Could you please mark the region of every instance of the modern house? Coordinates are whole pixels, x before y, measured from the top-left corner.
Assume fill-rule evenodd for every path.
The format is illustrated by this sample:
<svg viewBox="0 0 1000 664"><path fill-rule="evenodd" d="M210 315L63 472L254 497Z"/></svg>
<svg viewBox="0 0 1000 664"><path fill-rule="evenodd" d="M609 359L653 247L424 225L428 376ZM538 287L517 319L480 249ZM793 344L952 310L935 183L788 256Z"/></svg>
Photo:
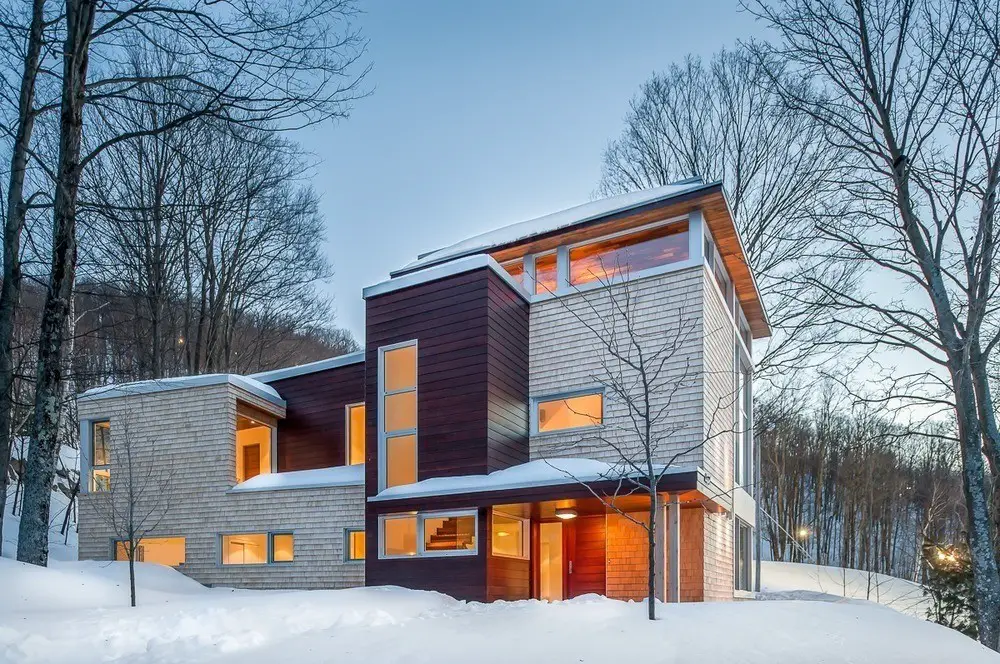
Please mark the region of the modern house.
<svg viewBox="0 0 1000 664"><path fill-rule="evenodd" d="M111 528L107 512L129 484L140 485L147 527L136 556L171 565L204 584L259 588L329 588L389 584L435 590L468 600L561 599L594 592L617 598L644 598L649 566L645 527L651 510L657 514L655 558L658 597L675 601L726 600L752 588L755 522L751 339L769 336L768 322L721 184L695 179L587 204L494 231L424 255L364 291L367 347L363 352L249 376L220 374L150 381L92 389L78 398L85 493L80 497L80 557L101 560L123 556L121 528ZM656 474L655 501L637 479L647 467Z"/></svg>

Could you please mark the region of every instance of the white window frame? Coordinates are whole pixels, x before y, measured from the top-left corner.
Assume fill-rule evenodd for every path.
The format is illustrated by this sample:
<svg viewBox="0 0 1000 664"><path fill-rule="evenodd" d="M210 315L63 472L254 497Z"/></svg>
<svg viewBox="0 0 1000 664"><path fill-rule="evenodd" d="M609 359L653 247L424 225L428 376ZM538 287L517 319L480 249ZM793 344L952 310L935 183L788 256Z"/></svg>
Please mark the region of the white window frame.
<svg viewBox="0 0 1000 664"><path fill-rule="evenodd" d="M345 435L345 465L351 465L351 440L351 408L366 407L366 403L364 401L346 404L344 408L345 420L345 425L344 429ZM366 463L363 457L361 464ZM364 416L367 418L367 408ZM367 446L367 438L364 445Z"/></svg>
<svg viewBox="0 0 1000 664"><path fill-rule="evenodd" d="M752 405L753 401L753 367L738 344L735 350L734 390L735 394L733 415L734 421L734 464L733 485L744 488L751 496L755 494L752 484L754 480L753 427Z"/></svg>
<svg viewBox="0 0 1000 664"><path fill-rule="evenodd" d="M530 289L527 291L530 297L549 297L563 293L562 280L563 265L565 262L562 258L562 246L557 248L532 254L530 256L530 287L528 286L529 280L525 278L525 286ZM552 292L544 291L540 293L536 291L536 263L539 258L544 258L554 254L556 261L556 288ZM526 269L528 264L526 255Z"/></svg>
<svg viewBox="0 0 1000 664"><path fill-rule="evenodd" d="M377 547L378 559L385 560L449 557L475 556L479 554L480 541L479 524L478 520L479 510L475 508L470 509L408 512L379 515L378 520ZM448 551L427 551L424 547L424 537L425 533L424 522L427 518L442 518L459 517L472 516L474 520L474 548ZM384 524L386 520L416 518L416 536L417 550L416 555L387 555L384 550Z"/></svg>
<svg viewBox="0 0 1000 664"><path fill-rule="evenodd" d="M754 563L753 554L754 546L753 548L754 531L753 527L739 518L734 518L734 590L739 591L750 591L753 586ZM745 528L747 533L746 541L743 543L744 549L743 553L746 564L746 587L741 587L740 578L740 531Z"/></svg>
<svg viewBox="0 0 1000 664"><path fill-rule="evenodd" d="M344 562L352 564L364 564L367 556L367 533L365 527L348 527L344 529ZM366 539L365 544L365 557L359 558L350 558L351 544L350 538L352 533L360 533L365 534Z"/></svg>
<svg viewBox="0 0 1000 664"><path fill-rule="evenodd" d="M512 559L525 560L530 559L530 519L512 514L501 510L492 509L490 519L491 555L495 557ZM518 555L513 555L497 553L492 544L492 539L495 535L496 529L496 519L497 515L521 522L521 536L520 549L522 553Z"/></svg>
<svg viewBox="0 0 1000 664"><path fill-rule="evenodd" d="M378 352L378 400L377 409L378 451L378 488L379 492L386 490L387 472L386 442L388 437L398 437L409 435L413 435L415 439L415 466L418 470L419 477L419 347L417 338L401 342L379 347ZM415 383L413 389L398 390L386 393L384 386L384 375L385 365L384 356L388 351L413 346L415 350L414 358L415 366ZM415 425L412 429L393 431L391 436L384 431L384 422L385 400L387 396L409 392L414 391L416 404Z"/></svg>
<svg viewBox="0 0 1000 664"><path fill-rule="evenodd" d="M605 424L606 418L606 392L603 386L596 386L587 388L538 396L530 398L530 435L535 436L543 436L590 430L602 428ZM601 424L587 425L541 432L538 425L538 411L541 403L568 399L576 397L601 394Z"/></svg>
<svg viewBox="0 0 1000 664"><path fill-rule="evenodd" d="M680 264L688 267L693 256L691 245L691 236L694 232L694 227L688 214L616 232L593 239L585 240L565 245L565 288L578 290L590 287L596 282L600 285L613 284L640 278L649 274L656 274L668 267ZM676 261L613 277L609 279L599 279L583 284L573 285L571 281L571 270L570 255L572 250L581 247L604 242L610 240L681 223L688 222L688 259Z"/></svg>

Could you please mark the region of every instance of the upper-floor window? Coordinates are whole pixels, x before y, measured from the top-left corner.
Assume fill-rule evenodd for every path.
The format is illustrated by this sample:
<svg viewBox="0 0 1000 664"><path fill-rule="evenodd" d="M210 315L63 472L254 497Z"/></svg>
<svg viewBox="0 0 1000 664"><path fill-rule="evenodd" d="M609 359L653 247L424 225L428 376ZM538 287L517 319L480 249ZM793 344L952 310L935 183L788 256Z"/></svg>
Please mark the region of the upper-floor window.
<svg viewBox="0 0 1000 664"><path fill-rule="evenodd" d="M272 463L272 444L274 437L274 427L261 415L253 412L249 409L241 406L237 413L236 448L236 473L237 483L243 482L256 476L273 472Z"/></svg>
<svg viewBox="0 0 1000 664"><path fill-rule="evenodd" d="M110 466L110 422L106 421L92 422L91 429L91 457L90 490L94 492L104 492L110 490L111 475Z"/></svg>
<svg viewBox="0 0 1000 664"><path fill-rule="evenodd" d="M524 259L519 259L511 261L502 264L502 266L506 271L516 282L522 286L524 286Z"/></svg>
<svg viewBox="0 0 1000 664"><path fill-rule="evenodd" d="M650 228L636 232L619 235L570 248L569 255L571 285L577 286L596 281L606 282L621 275L626 276L660 266L689 259L688 223L684 221Z"/></svg>
<svg viewBox="0 0 1000 664"><path fill-rule="evenodd" d="M417 344L416 340L380 348L379 353L379 482L380 490L394 486L417 482Z"/></svg>
<svg viewBox="0 0 1000 664"><path fill-rule="evenodd" d="M535 407L535 432L541 433L586 427L599 426L603 421L603 394L600 390L595 392L568 396L547 398L537 400Z"/></svg>
<svg viewBox="0 0 1000 664"><path fill-rule="evenodd" d="M347 405L345 418L346 424L346 465L357 465L365 462L365 403Z"/></svg>
<svg viewBox="0 0 1000 664"><path fill-rule="evenodd" d="M535 256L534 261L534 290L535 294L544 294L557 292L558 284L558 259L557 252L552 252L547 254Z"/></svg>
<svg viewBox="0 0 1000 664"><path fill-rule="evenodd" d="M734 483L752 492L753 477L752 412L752 373L750 367L744 361L741 353L737 349L736 358L736 378L734 443Z"/></svg>

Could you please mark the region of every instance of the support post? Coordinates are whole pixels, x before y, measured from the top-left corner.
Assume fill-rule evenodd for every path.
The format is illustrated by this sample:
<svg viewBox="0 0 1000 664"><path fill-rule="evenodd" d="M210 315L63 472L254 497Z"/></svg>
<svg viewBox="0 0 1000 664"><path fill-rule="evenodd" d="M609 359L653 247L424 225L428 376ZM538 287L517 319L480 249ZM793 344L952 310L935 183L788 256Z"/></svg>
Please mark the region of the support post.
<svg viewBox="0 0 1000 664"><path fill-rule="evenodd" d="M655 502L652 508L655 512L655 531L654 535L656 551L655 562L655 595L658 600L665 602L668 572L667 529L667 515L666 502L663 495L656 493Z"/></svg>
<svg viewBox="0 0 1000 664"><path fill-rule="evenodd" d="M669 603L680 603L680 503L678 494L672 494L669 501L668 512L669 517L668 524L669 546L669 580L668 584L669 594Z"/></svg>

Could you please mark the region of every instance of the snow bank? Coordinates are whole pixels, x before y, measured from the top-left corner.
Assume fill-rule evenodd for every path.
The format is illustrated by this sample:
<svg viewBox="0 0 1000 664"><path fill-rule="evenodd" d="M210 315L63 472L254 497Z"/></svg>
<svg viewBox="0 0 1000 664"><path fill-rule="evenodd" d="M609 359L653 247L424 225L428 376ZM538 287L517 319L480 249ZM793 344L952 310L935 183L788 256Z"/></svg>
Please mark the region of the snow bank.
<svg viewBox="0 0 1000 664"><path fill-rule="evenodd" d="M60 532L63 520L70 500L61 491L53 491L51 495L50 510L49 543L49 560L74 561L78 558L78 541L76 527L71 521L68 537ZM16 558L20 520L19 516L10 514L14 498L14 490L12 486L8 490L7 500L2 518L3 526L2 558L12 559ZM0 583L0 590L5 587ZM62 449L68 449L66 445Z"/></svg>
<svg viewBox="0 0 1000 664"><path fill-rule="evenodd" d="M485 475L473 475L433 478L411 484L392 487L381 492L371 500L377 501L407 498L527 488L532 487L618 479L626 475L621 467L600 461L582 458L556 458L528 462ZM667 470L668 474L692 471L691 467L678 467Z"/></svg>
<svg viewBox="0 0 1000 664"><path fill-rule="evenodd" d="M297 471L262 474L236 485L227 492L231 493L329 487L364 485L364 464L352 465Z"/></svg>
<svg viewBox="0 0 1000 664"><path fill-rule="evenodd" d="M81 563L26 570L17 563L0 560L0 662L230 662L242 664L285 662L432 662L442 664L533 662L599 662L647 659L652 662L739 662L743 664L808 663L831 664L910 664L914 662L961 662L965 664L998 664L1000 657L957 632L863 601L830 602L788 601L658 605L659 622L646 622L644 605L590 595L559 603L527 601L486 604L460 602L440 594L389 587L328 591L238 591L203 588L171 569L148 564L139 566L139 608L128 608L125 564ZM12 583L20 584L12 596L25 598L12 603L5 600Z"/></svg>
<svg viewBox="0 0 1000 664"><path fill-rule="evenodd" d="M820 601L866 600L887 606L903 613L920 618L926 618L929 603L920 585L900 578L858 570L807 564L761 561L761 599L808 599Z"/></svg>

